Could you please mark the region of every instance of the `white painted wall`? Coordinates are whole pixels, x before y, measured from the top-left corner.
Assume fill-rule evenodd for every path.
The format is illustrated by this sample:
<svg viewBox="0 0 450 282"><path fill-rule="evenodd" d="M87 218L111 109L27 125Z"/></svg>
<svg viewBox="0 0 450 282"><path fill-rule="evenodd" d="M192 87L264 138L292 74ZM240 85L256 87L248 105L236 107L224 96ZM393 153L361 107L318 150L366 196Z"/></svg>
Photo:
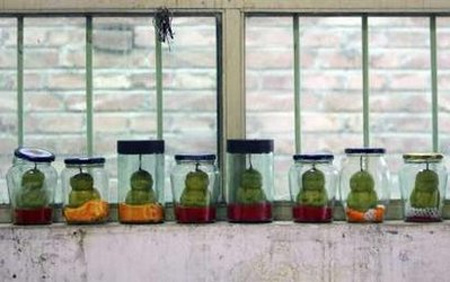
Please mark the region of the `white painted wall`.
<svg viewBox="0 0 450 282"><path fill-rule="evenodd" d="M0 225L0 281L422 281L450 281L450 222L422 225L393 222L377 225L370 224L360 225L341 223L318 225L296 224L284 222L263 225L241 225L222 223L200 226L166 223L161 225L129 226L114 224L99 226L68 226L61 224L43 227L16 227L9 225Z"/></svg>

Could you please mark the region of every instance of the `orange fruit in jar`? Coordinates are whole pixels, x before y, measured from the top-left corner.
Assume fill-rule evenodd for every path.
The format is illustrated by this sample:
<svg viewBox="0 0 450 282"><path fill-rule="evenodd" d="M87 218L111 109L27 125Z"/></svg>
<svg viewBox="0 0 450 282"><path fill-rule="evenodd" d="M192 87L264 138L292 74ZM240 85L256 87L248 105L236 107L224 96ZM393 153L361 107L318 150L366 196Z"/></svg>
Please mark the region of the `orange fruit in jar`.
<svg viewBox="0 0 450 282"><path fill-rule="evenodd" d="M162 221L164 216L164 212L163 207L159 204L130 205L123 203L119 203L119 218L121 222L129 223L138 222L158 222Z"/></svg>
<svg viewBox="0 0 450 282"><path fill-rule="evenodd" d="M79 207L75 208L71 208L67 207L64 210L64 216L68 222L91 222L100 221L106 219L108 215L109 209L108 203L104 201L98 200L93 200L85 203Z"/></svg>

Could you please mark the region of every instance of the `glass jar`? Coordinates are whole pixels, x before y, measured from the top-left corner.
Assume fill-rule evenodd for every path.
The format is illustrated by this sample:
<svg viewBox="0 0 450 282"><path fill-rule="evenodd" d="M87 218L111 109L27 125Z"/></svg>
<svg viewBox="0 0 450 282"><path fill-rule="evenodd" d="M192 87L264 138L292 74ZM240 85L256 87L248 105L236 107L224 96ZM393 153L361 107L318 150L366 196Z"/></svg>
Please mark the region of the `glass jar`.
<svg viewBox="0 0 450 282"><path fill-rule="evenodd" d="M39 224L50 224L52 221L52 208L54 200L55 189L57 182L57 172L50 164L56 159L53 154L45 150L36 148L17 148L14 153L13 165L7 173L7 183L12 211L12 220L14 224L24 225Z"/></svg>
<svg viewBox="0 0 450 282"><path fill-rule="evenodd" d="M437 222L442 220L442 210L444 203L447 185L447 173L445 165L442 163L443 155L438 153L412 153L403 155L404 165L399 173L400 186L404 203L404 211L405 221L414 222Z"/></svg>
<svg viewBox="0 0 450 282"><path fill-rule="evenodd" d="M274 183L273 158L273 153L274 145L273 140L227 140L226 195L228 218L229 222L272 222L272 207Z"/></svg>
<svg viewBox="0 0 450 282"><path fill-rule="evenodd" d="M289 180L291 196L293 203L293 220L296 222L314 222L318 223L325 222L331 222L333 217L333 211L338 177L338 173L336 169L333 165L334 156L330 154L301 154L292 156L295 162L291 168L289 174Z"/></svg>
<svg viewBox="0 0 450 282"><path fill-rule="evenodd" d="M164 203L164 141L160 140L138 140L134 141L126 140L120 140L117 142L118 162L118 182L119 204L119 221L122 223L159 223L164 221L164 208L162 203Z"/></svg>
<svg viewBox="0 0 450 282"><path fill-rule="evenodd" d="M214 163L216 156L213 154L179 154L175 156L176 165L171 172L171 182L176 221L179 223L207 223L214 222L216 218L216 204L219 193L218 185L219 181L219 173Z"/></svg>
<svg viewBox="0 0 450 282"><path fill-rule="evenodd" d="M381 148L350 148L345 149L346 157L343 161L340 176L340 195L345 209L347 222L383 222L386 208L389 201L390 193L390 174L384 157L385 149Z"/></svg>
<svg viewBox="0 0 450 282"><path fill-rule="evenodd" d="M109 203L108 177L104 167L105 159L100 157L80 157L78 158L68 158L64 160L66 166L63 170L61 174L64 202L63 213L67 223L74 224L84 224L105 222L108 218L109 214Z"/></svg>

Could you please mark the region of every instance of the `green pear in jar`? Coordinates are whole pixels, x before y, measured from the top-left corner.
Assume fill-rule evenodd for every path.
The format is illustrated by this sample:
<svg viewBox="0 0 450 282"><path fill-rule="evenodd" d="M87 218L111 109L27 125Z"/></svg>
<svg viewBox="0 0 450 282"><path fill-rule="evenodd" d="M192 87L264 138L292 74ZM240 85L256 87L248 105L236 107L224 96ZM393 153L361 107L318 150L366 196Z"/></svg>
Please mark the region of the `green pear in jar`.
<svg viewBox="0 0 450 282"><path fill-rule="evenodd" d="M71 190L69 194L69 207L78 207L89 201L94 200L101 200L100 194L96 188L94 188L94 182L93 177L88 173L84 173L80 168L80 172L70 178L70 182Z"/></svg>
<svg viewBox="0 0 450 282"><path fill-rule="evenodd" d="M325 177L324 173L317 168L313 167L302 174L302 188L298 194L296 200L298 204L308 206L321 207L326 206L328 201L328 197L327 192L325 188Z"/></svg>
<svg viewBox="0 0 450 282"><path fill-rule="evenodd" d="M188 173L185 180L185 187L182 193L180 200L180 205L188 207L205 207L209 205L211 198L211 194L208 188L209 183L210 183L209 179L208 174L201 170L197 163L195 170Z"/></svg>
<svg viewBox="0 0 450 282"><path fill-rule="evenodd" d="M26 171L23 175L21 181L21 188L17 196L16 201L18 208L27 208L31 209L44 207L48 205L49 201L47 193L44 188L45 176L42 172L35 167L35 168Z"/></svg>

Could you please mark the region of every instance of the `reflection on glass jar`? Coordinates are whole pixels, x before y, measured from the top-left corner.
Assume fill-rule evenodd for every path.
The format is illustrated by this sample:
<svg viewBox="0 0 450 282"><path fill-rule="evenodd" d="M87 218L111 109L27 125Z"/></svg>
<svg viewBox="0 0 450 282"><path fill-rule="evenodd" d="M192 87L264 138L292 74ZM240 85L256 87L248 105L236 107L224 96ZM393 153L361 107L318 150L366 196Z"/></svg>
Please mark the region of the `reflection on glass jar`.
<svg viewBox="0 0 450 282"><path fill-rule="evenodd" d="M302 154L293 156L295 163L291 168L289 174L289 178L291 197L293 204L293 220L296 222L315 222L319 223L332 221L334 204L338 174L336 169L332 164L334 156L330 154Z"/></svg>
<svg viewBox="0 0 450 282"><path fill-rule="evenodd" d="M164 221L164 209L163 205L164 197L164 141L160 140L138 140L134 141L126 140L121 140L117 142L118 161L118 179L119 201L119 221L123 223L158 223Z"/></svg>
<svg viewBox="0 0 450 282"><path fill-rule="evenodd" d="M268 222L272 221L272 208L274 179L273 162L273 140L227 140L227 170L226 193L228 220L232 222Z"/></svg>
<svg viewBox="0 0 450 282"><path fill-rule="evenodd" d="M67 223L80 224L105 222L108 218L109 212L109 202L108 179L107 174L104 168L105 159L100 157L93 157L89 158L68 158L64 160L66 166L61 175L64 201L63 213Z"/></svg>
<svg viewBox="0 0 450 282"><path fill-rule="evenodd" d="M56 159L53 154L45 150L36 148L17 148L14 153L13 165L9 170L7 174L7 182L12 212L12 220L14 224L26 225L31 224L50 224L52 221L52 207L54 199L54 194L57 181L57 172L50 164Z"/></svg>
<svg viewBox="0 0 450 282"><path fill-rule="evenodd" d="M442 164L443 155L436 153L412 153L403 155L404 161L404 165L399 174L402 196L404 203L404 216L406 221L415 222L436 222L442 220L442 212L447 184L447 174L446 167Z"/></svg>
<svg viewBox="0 0 450 282"><path fill-rule="evenodd" d="M214 222L216 218L216 205L219 194L219 174L217 169L214 164L216 157L214 154L179 154L175 156L176 165L171 172L171 181L176 221L179 223L207 223Z"/></svg>
<svg viewBox="0 0 450 282"><path fill-rule="evenodd" d="M345 208L346 216L348 222L383 222L390 195L390 174L384 157L385 149L381 148L350 148L345 150L346 157L343 161L340 176L340 195Z"/></svg>

